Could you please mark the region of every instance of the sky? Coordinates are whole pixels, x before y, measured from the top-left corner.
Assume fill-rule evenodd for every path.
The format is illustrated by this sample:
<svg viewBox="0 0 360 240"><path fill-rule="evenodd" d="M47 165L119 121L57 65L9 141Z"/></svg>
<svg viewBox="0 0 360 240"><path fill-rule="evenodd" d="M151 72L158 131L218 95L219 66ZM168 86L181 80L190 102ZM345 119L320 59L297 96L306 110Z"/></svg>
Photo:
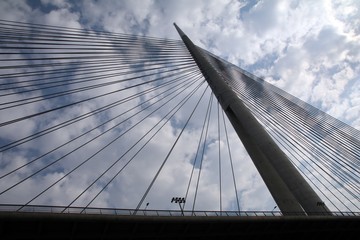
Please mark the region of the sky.
<svg viewBox="0 0 360 240"><path fill-rule="evenodd" d="M256 75L308 103L322 110L359 130L360 124L360 1L294 0L242 1L220 0L216 1L202 0L152 0L113 1L107 0L89 1L43 0L35 1L4 0L0 2L0 15L2 19L85 29L89 29L173 39L180 39L173 26L174 21L199 46ZM246 163L239 172L238 180L243 187L241 191L242 207L246 209L272 210L274 203L251 163ZM132 196L130 191L125 197L120 186L118 191L108 192L99 200L98 205L105 206L115 206L114 199L120 199L121 207L132 207ZM62 204L73 197L70 189L64 194L60 185L53 193L57 200L43 200L47 203ZM159 208L165 205L165 195L153 193L150 197L150 207ZM211 175L209 171L209 184L204 190L206 198L215 198L215 194L210 183ZM233 208L233 195L224 201L228 209ZM173 173L185 172L190 166L184 163L181 170L173 169ZM165 175L163 181L174 181L175 176ZM215 207L206 201L202 204L206 209ZM61 173L55 172L46 177L50 179ZM244 155L244 150L238 149L235 155ZM29 186L40 185L35 178ZM127 186L130 186L134 178L127 178ZM67 189L76 188L76 184L69 184ZM164 186L163 191L171 191ZM237 137L232 133L231 138Z"/></svg>

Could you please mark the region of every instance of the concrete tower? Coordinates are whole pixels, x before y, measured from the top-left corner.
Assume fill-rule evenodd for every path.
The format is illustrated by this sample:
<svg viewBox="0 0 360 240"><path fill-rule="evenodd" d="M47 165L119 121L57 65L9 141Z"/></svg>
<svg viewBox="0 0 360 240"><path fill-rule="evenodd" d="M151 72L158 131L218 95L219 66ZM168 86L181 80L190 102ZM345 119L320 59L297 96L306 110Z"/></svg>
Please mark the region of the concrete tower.
<svg viewBox="0 0 360 240"><path fill-rule="evenodd" d="M176 24L174 24L179 34L204 76L225 112L264 181L278 206L284 215L291 215L295 214L306 215L331 215L330 211L316 193L306 181L287 157L249 110L226 82L219 71L205 58L202 51L196 46L192 42L182 31Z"/></svg>

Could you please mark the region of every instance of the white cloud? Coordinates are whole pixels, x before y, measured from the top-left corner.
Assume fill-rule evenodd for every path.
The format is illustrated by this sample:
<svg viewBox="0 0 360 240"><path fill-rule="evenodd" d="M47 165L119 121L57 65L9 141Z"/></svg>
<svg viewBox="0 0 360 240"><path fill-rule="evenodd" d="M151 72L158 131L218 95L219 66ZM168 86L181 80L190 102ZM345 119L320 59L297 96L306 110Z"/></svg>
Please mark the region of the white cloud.
<svg viewBox="0 0 360 240"><path fill-rule="evenodd" d="M75 13L73 13L67 9L61 8L63 9L54 10L44 16L42 17L44 18L39 19L39 22L45 21L45 23L49 25L66 27L75 28L81 28L81 26L78 21L79 19L79 14Z"/></svg>
<svg viewBox="0 0 360 240"><path fill-rule="evenodd" d="M30 6L24 1L18 0L14 0L16 1L1 1L0 4L1 13L2 19L15 21L24 22L28 22L31 18L32 14L32 10Z"/></svg>

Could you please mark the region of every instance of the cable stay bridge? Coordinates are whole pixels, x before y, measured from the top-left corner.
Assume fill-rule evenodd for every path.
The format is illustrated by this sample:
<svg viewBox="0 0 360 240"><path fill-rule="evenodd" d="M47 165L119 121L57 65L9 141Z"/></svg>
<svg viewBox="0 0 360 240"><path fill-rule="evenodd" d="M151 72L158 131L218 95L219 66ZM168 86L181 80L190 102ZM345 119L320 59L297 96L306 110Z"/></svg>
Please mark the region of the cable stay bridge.
<svg viewBox="0 0 360 240"><path fill-rule="evenodd" d="M147 239L176 238L217 239L221 237L251 236L256 238L285 236L321 237L328 236L354 236L360 228L360 131L231 63L195 45L181 29L175 25L181 39L177 40L0 20L0 234L1 238L102 238Z"/></svg>

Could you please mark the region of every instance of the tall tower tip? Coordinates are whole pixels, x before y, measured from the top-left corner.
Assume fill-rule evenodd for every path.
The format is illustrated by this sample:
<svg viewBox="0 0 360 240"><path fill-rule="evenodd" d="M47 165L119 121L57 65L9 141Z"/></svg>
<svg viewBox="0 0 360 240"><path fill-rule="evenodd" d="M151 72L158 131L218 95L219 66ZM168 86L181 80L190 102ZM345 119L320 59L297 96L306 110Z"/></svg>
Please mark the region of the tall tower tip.
<svg viewBox="0 0 360 240"><path fill-rule="evenodd" d="M186 36L184 32L179 28L175 22L173 23L178 33L179 33L180 37Z"/></svg>

